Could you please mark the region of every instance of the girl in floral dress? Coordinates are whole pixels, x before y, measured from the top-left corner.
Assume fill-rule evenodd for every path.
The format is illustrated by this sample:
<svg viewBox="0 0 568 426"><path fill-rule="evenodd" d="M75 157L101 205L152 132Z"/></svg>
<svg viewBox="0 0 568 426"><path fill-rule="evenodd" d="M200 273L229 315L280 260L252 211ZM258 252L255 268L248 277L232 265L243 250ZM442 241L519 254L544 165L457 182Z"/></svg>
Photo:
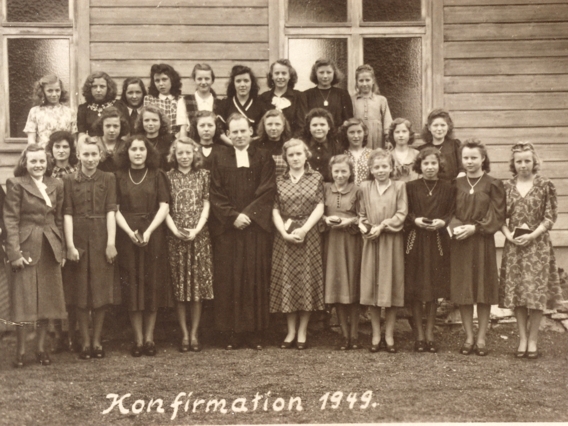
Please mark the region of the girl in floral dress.
<svg viewBox="0 0 568 426"><path fill-rule="evenodd" d="M202 159L200 153L200 145L188 138L179 138L172 145L168 159L174 166L167 174L170 185L171 197L170 212L166 219L166 224L173 235L168 236L168 252L174 296L177 303L177 314L183 336L179 348L180 352L201 351L201 345L198 339L198 332L202 309L202 300L213 299L212 264L212 251L208 228L206 224L210 209L209 198L210 172L201 168ZM186 307L189 302L191 310L191 333L188 332L186 321Z"/></svg>
<svg viewBox="0 0 568 426"><path fill-rule="evenodd" d="M513 146L510 167L514 177L505 182L508 224L502 226L502 231L506 238L500 272L500 306L514 310L519 332L519 342L516 356L520 358L527 357L534 360L539 355L537 345L539 327L544 309L555 309L567 298L566 288L561 287L555 256L549 233L557 218L558 201L555 187L550 180L539 175L540 161L532 143L520 142Z"/></svg>
<svg viewBox="0 0 568 426"><path fill-rule="evenodd" d="M363 120L356 118L350 118L340 129L341 134L345 148L345 153L350 159L353 164L354 172L354 183L358 186L369 177L369 173L368 160L372 149L368 147L368 139L369 135L368 129Z"/></svg>
<svg viewBox="0 0 568 426"><path fill-rule="evenodd" d="M388 131L388 139L393 146L392 155L394 163L394 168L393 179L400 180L406 182L417 179L420 174L415 172L413 168L414 162L418 154L417 150L409 146L414 142L415 136L410 121L404 118L396 118L391 124Z"/></svg>

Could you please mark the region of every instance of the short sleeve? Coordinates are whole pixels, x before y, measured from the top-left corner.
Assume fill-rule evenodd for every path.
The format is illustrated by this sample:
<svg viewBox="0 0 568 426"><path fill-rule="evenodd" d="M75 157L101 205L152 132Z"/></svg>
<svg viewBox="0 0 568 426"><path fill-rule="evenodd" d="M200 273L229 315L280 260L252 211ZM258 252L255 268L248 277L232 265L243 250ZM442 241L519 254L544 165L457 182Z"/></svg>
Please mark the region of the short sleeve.
<svg viewBox="0 0 568 426"><path fill-rule="evenodd" d="M37 117L38 107L32 107L29 112L26 124L24 129L24 133L37 133L38 131L38 121Z"/></svg>
<svg viewBox="0 0 568 426"><path fill-rule="evenodd" d="M186 104L183 96L180 96L177 101L176 125L182 126L187 125L189 124L188 120Z"/></svg>

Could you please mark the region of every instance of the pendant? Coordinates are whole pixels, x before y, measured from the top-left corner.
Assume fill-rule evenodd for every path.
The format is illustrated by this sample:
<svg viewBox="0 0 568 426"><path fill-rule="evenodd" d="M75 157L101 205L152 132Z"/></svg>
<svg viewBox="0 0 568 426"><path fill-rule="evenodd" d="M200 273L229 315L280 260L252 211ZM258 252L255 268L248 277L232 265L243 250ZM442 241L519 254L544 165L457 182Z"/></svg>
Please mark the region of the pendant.
<svg viewBox="0 0 568 426"><path fill-rule="evenodd" d="M473 194L472 195L474 194L474 190L472 187L469 192L469 194Z"/></svg>
<svg viewBox="0 0 568 426"><path fill-rule="evenodd" d="M428 193L428 197L431 197L432 195L432 193Z"/></svg>
<svg viewBox="0 0 568 426"><path fill-rule="evenodd" d="M329 104L330 103L326 100L324 100L323 105L327 107Z"/></svg>

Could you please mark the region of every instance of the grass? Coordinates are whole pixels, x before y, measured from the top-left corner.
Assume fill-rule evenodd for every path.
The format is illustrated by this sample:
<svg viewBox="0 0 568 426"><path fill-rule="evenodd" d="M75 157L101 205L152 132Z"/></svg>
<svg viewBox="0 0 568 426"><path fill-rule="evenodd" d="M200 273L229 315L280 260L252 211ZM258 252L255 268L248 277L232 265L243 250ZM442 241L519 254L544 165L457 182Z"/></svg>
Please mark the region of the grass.
<svg viewBox="0 0 568 426"><path fill-rule="evenodd" d="M437 331L440 349L437 354L417 354L412 351L413 344L411 331L398 331L395 335L401 351L397 354L372 354L366 350L339 352L332 348L339 341L337 333L328 330L313 333L309 339L310 347L307 351L281 350L276 347L284 334L268 335L268 346L261 352L245 349L228 352L219 347L220 342L209 341L203 352L183 354L177 352L177 333L170 329L165 340L157 342L159 351L156 357L131 358L129 354L128 328L106 343L107 358L103 360L80 361L75 354L65 353L52 356L54 364L48 368L33 364L21 370L11 368L14 351L14 339L4 339L0 344L0 424L80 424L84 425L115 424L236 424L291 423L426 422L515 422L568 421L567 376L568 333L542 332L539 344L542 355L537 361L513 358L517 337L515 324L497 325L488 335L488 346L491 351L488 357L464 356L456 353L464 338L460 328L444 328ZM101 414L112 405L107 394L132 395L124 400L125 415L116 406L107 414ZM212 399L226 399L228 413L206 411L206 403ZM187 413L184 408L188 399L184 394L174 420L172 404L180 391L190 395ZM148 405L152 399L163 399L164 414L157 412L155 404L148 413ZM288 410L289 399L301 398L302 411ZM373 392L366 408L361 409L363 392ZM244 405L247 412L231 412L233 401L237 411ZM322 409L322 397L329 392L326 407ZM193 411L194 400L205 400ZM255 411L253 399L258 392L259 400Z"/></svg>

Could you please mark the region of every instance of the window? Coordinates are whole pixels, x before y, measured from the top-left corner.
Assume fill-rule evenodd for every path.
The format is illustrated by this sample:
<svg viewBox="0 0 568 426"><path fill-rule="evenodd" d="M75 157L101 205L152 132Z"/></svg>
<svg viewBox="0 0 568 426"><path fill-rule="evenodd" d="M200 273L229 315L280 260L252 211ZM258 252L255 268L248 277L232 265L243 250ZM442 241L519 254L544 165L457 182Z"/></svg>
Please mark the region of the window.
<svg viewBox="0 0 568 426"><path fill-rule="evenodd" d="M76 93L76 87L72 46L74 38L72 0L67 0L2 0L2 13L0 25L0 50L3 59L0 68L0 76L5 83L0 101L0 141L7 143L24 143L27 135L23 132L29 111L33 104L33 83L46 74L54 73L63 81L64 87L71 94ZM75 97L70 95L72 107L75 107Z"/></svg>
<svg viewBox="0 0 568 426"><path fill-rule="evenodd" d="M420 128L432 104L432 56L431 3L425 0L279 0L279 15L286 17L281 25L278 43L280 56L289 58L299 74L298 90L304 90L313 86L309 79L311 67L317 58L326 57L334 60L346 77L340 86L354 93L355 85L355 68L365 62L373 66L381 94L387 97L393 117L405 117L412 121L416 131Z"/></svg>

